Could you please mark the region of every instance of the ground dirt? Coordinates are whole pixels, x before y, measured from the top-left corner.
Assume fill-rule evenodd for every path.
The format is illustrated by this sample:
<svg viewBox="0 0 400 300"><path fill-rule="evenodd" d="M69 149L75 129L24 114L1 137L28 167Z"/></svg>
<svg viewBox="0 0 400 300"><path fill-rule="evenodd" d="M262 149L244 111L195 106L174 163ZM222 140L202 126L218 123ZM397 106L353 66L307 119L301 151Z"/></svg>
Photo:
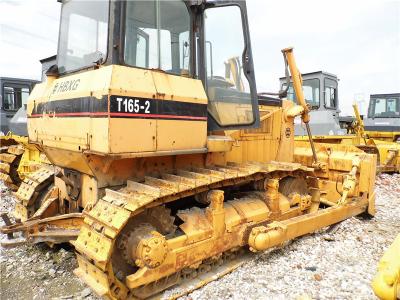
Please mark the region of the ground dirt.
<svg viewBox="0 0 400 300"><path fill-rule="evenodd" d="M391 243L400 231L400 174L390 175L384 174L377 177L376 186L377 201L376 199L377 214L373 219L351 218L328 230L326 229L295 240L284 247L256 254L251 261L219 280L215 281L183 298L187 300L192 299L338 299L376 299L369 285L375 273L377 264L384 251ZM72 273L77 264L71 245L64 245L50 248L46 245L26 246L9 249L0 249L1 271L1 299L99 299ZM0 211L13 211L13 194L0 182L1 197Z"/></svg>

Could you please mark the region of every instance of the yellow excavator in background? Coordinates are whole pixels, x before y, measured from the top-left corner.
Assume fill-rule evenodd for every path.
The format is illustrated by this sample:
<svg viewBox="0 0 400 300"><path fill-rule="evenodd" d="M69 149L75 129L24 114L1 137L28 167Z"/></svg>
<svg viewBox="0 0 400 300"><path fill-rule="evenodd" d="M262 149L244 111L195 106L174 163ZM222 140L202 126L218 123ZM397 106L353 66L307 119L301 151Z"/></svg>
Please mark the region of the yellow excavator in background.
<svg viewBox="0 0 400 300"><path fill-rule="evenodd" d="M63 2L57 62L47 73L47 81L35 86L28 101L28 125L29 141L45 153L54 166L36 171L35 180L22 184L17 192L18 200L17 213L21 221L14 224L4 215L7 226L0 228L10 239L4 246L38 242L57 243L71 240L75 247L79 266L74 272L100 296L109 299L148 298L178 284L183 287L177 297L223 275L245 262L247 248L256 253L278 245L286 241L360 214L374 215L376 157L350 145L330 145L314 143L308 126L309 142L302 147L294 147L294 118L300 116L307 126L309 109L305 102L301 84L301 76L297 69L291 47L283 50L284 59L294 80L298 104L285 100L272 99L257 94L245 1L117 1L87 2L71 0ZM239 57L240 71L233 83L226 79L226 62L233 57ZM23 239L16 241L12 239L15 232L23 232ZM79 27L83 19L87 26ZM79 36L73 33L81 27Z"/></svg>

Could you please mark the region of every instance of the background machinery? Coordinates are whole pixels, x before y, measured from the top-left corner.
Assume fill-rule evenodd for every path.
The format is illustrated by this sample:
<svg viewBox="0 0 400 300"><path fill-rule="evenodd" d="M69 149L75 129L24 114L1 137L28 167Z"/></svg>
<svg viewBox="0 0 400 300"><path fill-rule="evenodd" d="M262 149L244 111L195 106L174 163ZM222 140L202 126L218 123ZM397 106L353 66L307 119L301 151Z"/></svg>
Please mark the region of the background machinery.
<svg viewBox="0 0 400 300"><path fill-rule="evenodd" d="M26 105L28 97L35 84L39 82L35 80L5 77L0 77L1 97L0 96L1 104L0 115L1 131L5 136L10 130L10 123L12 123L12 119L19 109L25 105ZM27 136L27 131L25 126L25 132L15 132L15 134L23 135ZM13 130L18 129L14 125Z"/></svg>
<svg viewBox="0 0 400 300"><path fill-rule="evenodd" d="M342 135L346 134L346 129L340 127L340 115L338 89L338 79L336 75L322 71L316 71L318 72L304 73L302 75L303 83L302 83L305 99L310 108L310 126L314 135ZM295 119L295 136L306 136L307 134L306 130L302 124L300 119ZM287 92L287 98L293 101L297 101L292 82L290 82ZM286 77L280 77L280 83L282 90L286 89L287 83Z"/></svg>
<svg viewBox="0 0 400 300"><path fill-rule="evenodd" d="M370 95L370 100L367 114L364 118L365 129L368 136L372 138L392 142L400 142L400 93L394 93L392 94L374 94Z"/></svg>
<svg viewBox="0 0 400 300"><path fill-rule="evenodd" d="M396 137L396 132L376 132L366 131L364 122L371 122L371 119L366 119L361 116L356 104L353 105L354 117L343 117L339 116L338 80L336 75L321 71L303 74L303 81L302 85L306 101L310 109L310 113L311 119L310 124L313 134L313 140L320 143L343 144L353 145L362 150L368 153L376 154L378 162L378 172L396 172L400 171L400 145L392 141ZM303 122L299 119L295 121L295 132L297 145L302 145L301 141L308 140L307 132ZM287 98L296 101L296 97L294 93L293 82L290 82L287 91ZM391 110L396 110L397 100L392 96L388 101ZM371 108L376 101L387 101L383 99L371 98L369 113L370 117L374 108ZM284 78L280 78L282 90L286 89L287 83ZM394 112L387 114L382 112L382 115L387 115L396 116ZM395 118L391 121L387 120L386 122L396 122Z"/></svg>
<svg viewBox="0 0 400 300"><path fill-rule="evenodd" d="M279 245L283 242L359 214L374 214L375 157L349 145L332 145L316 144L311 140L302 147L294 147L294 118L299 115L307 125L310 117L301 87L301 77L296 67L291 47L282 51L295 83L295 92L300 105L287 100L271 99L257 95L245 1L116 1L86 2L73 0L63 2L57 62L47 73L47 81L35 86L28 103L28 140L41 149L55 166L51 169L36 171L35 180L21 185L17 193L22 222L0 228L11 237L17 230L24 233L24 242L45 242L52 243L74 240L79 266L75 273L100 296L112 299L147 298L177 284L193 280L205 273L214 275L191 286L195 288L226 273L241 264L246 246L255 252ZM236 68L226 65L235 57L237 73L230 81L228 73ZM80 35L72 34L79 28ZM220 22L227 17L230 22Z"/></svg>
<svg viewBox="0 0 400 300"><path fill-rule="evenodd" d="M2 127L1 128L3 135L0 136L1 147L0 162L0 177L11 189L16 190L23 180L35 180L29 176L44 165L49 165L50 163L42 152L41 153L35 145L29 143L28 139L27 122L27 100L32 88L40 81L4 77L0 78L1 92L1 110L0 114ZM45 82L46 78L45 73L50 66L55 64L56 60L56 55L40 60L42 67L42 73L41 80Z"/></svg>
<svg viewBox="0 0 400 300"><path fill-rule="evenodd" d="M383 140L379 138L371 138L365 130L364 122L359 112L357 104L353 104L353 108L356 118L352 125L352 129L353 129L358 140L358 148L370 153L376 153L378 161L378 171L385 172L400 172L400 144L391 141ZM352 139L353 143L356 140Z"/></svg>
<svg viewBox="0 0 400 300"><path fill-rule="evenodd" d="M28 141L26 109L26 105L29 94L34 86L39 81L24 79L0 77L1 95L1 109L0 113L1 129L2 134L0 137L1 148L0 159L0 178L10 187L15 190L26 176L37 169L39 164L46 159L40 153L34 145L29 145Z"/></svg>

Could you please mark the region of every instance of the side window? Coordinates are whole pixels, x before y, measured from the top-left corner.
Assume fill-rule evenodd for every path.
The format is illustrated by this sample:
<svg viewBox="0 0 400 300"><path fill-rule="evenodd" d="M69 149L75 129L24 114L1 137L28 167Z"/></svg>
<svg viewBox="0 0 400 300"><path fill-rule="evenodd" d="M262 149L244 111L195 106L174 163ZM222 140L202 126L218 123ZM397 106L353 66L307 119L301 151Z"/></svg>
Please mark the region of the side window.
<svg viewBox="0 0 400 300"><path fill-rule="evenodd" d="M3 90L4 90L3 109L6 110L15 110L16 105L17 107L15 96L14 89L11 87L4 86Z"/></svg>
<svg viewBox="0 0 400 300"><path fill-rule="evenodd" d="M368 110L368 117L370 118L374 117L374 113L375 101L372 99L371 98L369 103Z"/></svg>
<svg viewBox="0 0 400 300"><path fill-rule="evenodd" d="M189 31L187 31L179 34L179 48L181 49L180 54L180 68L183 69L187 70L189 69L190 59L189 37Z"/></svg>
<svg viewBox="0 0 400 300"><path fill-rule="evenodd" d="M109 12L109 1L74 1L63 1L60 31L59 50L57 55L59 71L62 73L88 66L93 66L95 62L99 62L104 61L107 55L108 20Z"/></svg>
<svg viewBox="0 0 400 300"><path fill-rule="evenodd" d="M253 111L251 94L248 80L244 75L242 57L246 47L243 32L241 11L238 6L225 6L207 9L205 13L205 37L206 45L205 49L207 74L206 82L209 101L208 110L210 114L219 126L229 126L246 125L254 123L255 119ZM220 20L226 20L229 15L229 22L223 22Z"/></svg>
<svg viewBox="0 0 400 300"><path fill-rule="evenodd" d="M375 102L375 108L374 115L377 116L383 115L386 111L386 99L376 99Z"/></svg>
<svg viewBox="0 0 400 300"><path fill-rule="evenodd" d="M295 94L294 87L293 89L293 84L291 83L290 82L289 87L287 93L287 99L294 101L297 101ZM286 88L286 84L285 83L282 89L282 90Z"/></svg>
<svg viewBox="0 0 400 300"><path fill-rule="evenodd" d="M325 107L328 108L337 108L337 82L331 79L327 78L325 78L324 82L325 88L324 93Z"/></svg>
<svg viewBox="0 0 400 300"><path fill-rule="evenodd" d="M28 87L17 87L5 84L3 89L4 91L3 104L3 108L4 110L15 111L19 109L22 105L27 103L27 100L30 92Z"/></svg>
<svg viewBox="0 0 400 300"><path fill-rule="evenodd" d="M176 41L172 42L171 32L167 30L160 30L160 69L168 71L172 71L173 69L172 55L178 55L176 54L171 54L171 49L173 44L175 48ZM177 70L179 68L178 67L176 63L175 66Z"/></svg>
<svg viewBox="0 0 400 300"><path fill-rule="evenodd" d="M28 96L29 98L29 92L30 94L29 88L21 88L21 101L23 105L26 104L27 104Z"/></svg>
<svg viewBox="0 0 400 300"><path fill-rule="evenodd" d="M390 114L396 115L396 110L397 112L396 105L396 101L397 103L396 99L392 98L388 99L387 100L387 113Z"/></svg>
<svg viewBox="0 0 400 300"><path fill-rule="evenodd" d="M88 17L75 14L70 15L70 25L69 30L70 34L68 42L68 49L74 49L73 53L74 57L77 61L81 60L80 63L86 65L93 65L94 62L100 58L105 59L107 48L107 23L98 21L98 20ZM72 34L78 32L81 34ZM85 27L85 31L81 29ZM78 64L76 68L79 68Z"/></svg>
<svg viewBox="0 0 400 300"><path fill-rule="evenodd" d="M318 107L319 105L319 88L312 84L303 84L303 87L304 97L307 103L308 103L312 106L310 107Z"/></svg>
<svg viewBox="0 0 400 300"><path fill-rule="evenodd" d="M137 36L137 43L136 48L137 46L136 55L136 62L137 66L144 68L148 67L149 63L149 54L148 50L149 44L149 35L145 32L138 29Z"/></svg>

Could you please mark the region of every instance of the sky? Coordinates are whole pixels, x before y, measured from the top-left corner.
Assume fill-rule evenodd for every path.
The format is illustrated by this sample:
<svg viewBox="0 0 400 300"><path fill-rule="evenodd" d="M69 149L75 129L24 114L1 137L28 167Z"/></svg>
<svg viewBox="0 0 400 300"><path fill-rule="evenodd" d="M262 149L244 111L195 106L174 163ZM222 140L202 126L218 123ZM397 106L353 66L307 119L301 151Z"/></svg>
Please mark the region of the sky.
<svg viewBox="0 0 400 300"><path fill-rule="evenodd" d="M325 0L282 1L264 0L248 0L247 5L258 92L266 91L270 92L279 91L279 77L284 76L284 67L281 50L292 45L299 70L304 73L322 70L339 76L339 101L343 116L352 114L351 105L355 99L361 103L361 111L365 111L370 94L400 92L400 1L376 0L329 1ZM56 54L59 22L60 4L55 0L0 0L0 76L40 79L41 73L40 59ZM229 16L224 21L229 22Z"/></svg>

